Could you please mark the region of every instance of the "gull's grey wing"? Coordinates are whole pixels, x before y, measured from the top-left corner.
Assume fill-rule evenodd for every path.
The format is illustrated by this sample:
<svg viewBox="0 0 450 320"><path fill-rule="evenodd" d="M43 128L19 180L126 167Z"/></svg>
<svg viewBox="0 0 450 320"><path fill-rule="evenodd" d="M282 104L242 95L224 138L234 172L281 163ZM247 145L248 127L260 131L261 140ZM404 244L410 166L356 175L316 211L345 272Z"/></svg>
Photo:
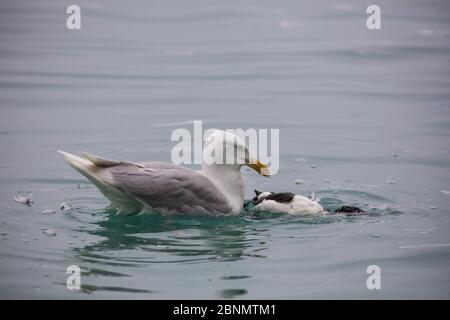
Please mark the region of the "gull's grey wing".
<svg viewBox="0 0 450 320"><path fill-rule="evenodd" d="M167 163L143 163L139 164L124 162L118 165L106 169L110 172L115 187L119 189L153 209L157 210L173 212L194 213L227 213L232 210L224 194L214 186L209 179L198 172L178 165Z"/></svg>

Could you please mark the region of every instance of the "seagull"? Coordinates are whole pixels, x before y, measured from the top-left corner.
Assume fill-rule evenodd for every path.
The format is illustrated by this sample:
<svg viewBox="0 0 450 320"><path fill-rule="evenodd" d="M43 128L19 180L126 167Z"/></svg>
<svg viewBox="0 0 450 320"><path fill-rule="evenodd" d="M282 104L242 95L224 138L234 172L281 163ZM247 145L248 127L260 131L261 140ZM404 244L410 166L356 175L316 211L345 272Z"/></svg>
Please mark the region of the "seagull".
<svg viewBox="0 0 450 320"><path fill-rule="evenodd" d="M245 191L244 182L240 171L243 166L248 166L263 176L270 176L268 166L259 161L247 148L244 140L230 132L215 130L206 139L203 151L203 161L201 170L195 170L172 163L152 162L137 163L128 161L116 161L83 152L81 157L62 151L57 151L64 155L65 161L76 170L91 181L111 203L108 208L120 213L159 212L164 213L239 214L243 209ZM225 150L223 162L213 160L212 150Z"/></svg>

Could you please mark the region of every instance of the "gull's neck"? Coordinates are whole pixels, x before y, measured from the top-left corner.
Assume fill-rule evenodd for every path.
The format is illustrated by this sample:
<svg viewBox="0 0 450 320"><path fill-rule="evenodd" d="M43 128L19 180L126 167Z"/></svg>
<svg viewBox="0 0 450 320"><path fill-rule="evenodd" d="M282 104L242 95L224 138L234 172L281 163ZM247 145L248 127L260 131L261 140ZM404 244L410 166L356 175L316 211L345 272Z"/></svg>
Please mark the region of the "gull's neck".
<svg viewBox="0 0 450 320"><path fill-rule="evenodd" d="M226 196L232 208L232 213L239 213L242 211L245 193L244 182L240 171L241 165L222 165L214 164L210 165L204 164L202 166L201 172L210 179L215 186Z"/></svg>

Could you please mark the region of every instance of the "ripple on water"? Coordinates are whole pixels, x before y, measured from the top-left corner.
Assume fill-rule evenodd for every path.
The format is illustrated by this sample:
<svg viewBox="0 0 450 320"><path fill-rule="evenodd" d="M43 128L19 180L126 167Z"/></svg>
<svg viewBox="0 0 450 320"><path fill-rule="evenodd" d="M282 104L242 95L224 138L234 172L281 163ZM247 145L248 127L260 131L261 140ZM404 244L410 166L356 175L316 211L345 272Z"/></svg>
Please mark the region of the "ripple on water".
<svg viewBox="0 0 450 320"><path fill-rule="evenodd" d="M173 215L151 214L130 215L116 214L100 208L106 204L101 197L79 195L69 199L75 208L56 216L63 221L65 230L69 230L73 236L69 256L82 266L84 280L82 289L83 293L101 292L158 293L155 289L139 288L139 284L133 283L123 285L123 279L133 280L137 269L144 273L153 266L187 265L217 262L229 262L247 259L266 259L270 241L281 238L306 238L311 239L328 237L324 234L302 236L299 232L300 228L310 228L315 225L330 224L340 222L351 223L359 218L340 215L327 215L300 217L279 213L252 213L235 216ZM359 199L361 203L370 202L378 204L386 199L380 196L362 192L354 192L350 190L340 190L340 194ZM328 190L317 192L323 205L328 208L342 206L345 201L332 197L326 197L333 191ZM224 288L216 292L222 298L234 298L248 294L247 288ZM237 273L219 276L221 280L238 282L250 278L250 275ZM292 233L278 237L271 232L277 225ZM380 214L389 213L388 209L382 208ZM53 227L61 229L56 221Z"/></svg>
<svg viewBox="0 0 450 320"><path fill-rule="evenodd" d="M236 289L232 288L234 289L224 289L219 291L219 294L221 298L230 299L245 295L249 292L245 289Z"/></svg>
<svg viewBox="0 0 450 320"><path fill-rule="evenodd" d="M231 275L227 276L222 276L221 279L226 280L238 280L250 278L252 276L246 275Z"/></svg>
<svg viewBox="0 0 450 320"><path fill-rule="evenodd" d="M156 291L145 289L141 289L125 287L113 286L101 286L86 284L82 284L81 287L81 291L88 294L99 291L106 291L120 293L158 293L158 291Z"/></svg>
<svg viewBox="0 0 450 320"><path fill-rule="evenodd" d="M148 264L156 264L175 263L179 264L202 263L212 261L233 261L250 257L255 258L265 258L264 252L267 248L265 241L269 229L277 225L289 225L289 229L296 229L298 225L312 225L327 224L345 221L352 222L357 218L338 215L325 215L300 217L277 213L257 213L248 215L215 217L211 216L197 216L146 214L129 216L116 214L98 210L91 211L84 209L67 214L68 218L82 225L83 229L77 226L76 230L97 237L97 241L75 249L80 259L87 262L113 266L144 266ZM338 203L334 198L327 203ZM324 197L323 202L329 201Z"/></svg>

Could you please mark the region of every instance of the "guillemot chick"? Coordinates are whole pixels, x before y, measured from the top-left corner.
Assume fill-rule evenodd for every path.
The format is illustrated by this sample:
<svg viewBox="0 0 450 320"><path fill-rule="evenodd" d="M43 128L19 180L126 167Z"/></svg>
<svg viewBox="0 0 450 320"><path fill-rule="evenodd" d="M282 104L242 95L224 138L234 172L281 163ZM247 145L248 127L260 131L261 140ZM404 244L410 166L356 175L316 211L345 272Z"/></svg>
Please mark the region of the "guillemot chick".
<svg viewBox="0 0 450 320"><path fill-rule="evenodd" d="M283 212L292 215L312 215L326 213L325 209L313 197L309 198L289 192L278 193L272 192L261 192L255 189L255 197L251 200L255 204L254 211L279 212Z"/></svg>
<svg viewBox="0 0 450 320"><path fill-rule="evenodd" d="M275 193L277 192L261 192L255 189L255 197L250 201L255 205L254 210L258 212L262 211L269 212L286 213L292 215L308 215L342 213L348 216L364 215L367 214L364 210L354 206L344 205L332 211L329 211L323 208L321 204L316 200L314 192L310 198L299 195L289 192Z"/></svg>

